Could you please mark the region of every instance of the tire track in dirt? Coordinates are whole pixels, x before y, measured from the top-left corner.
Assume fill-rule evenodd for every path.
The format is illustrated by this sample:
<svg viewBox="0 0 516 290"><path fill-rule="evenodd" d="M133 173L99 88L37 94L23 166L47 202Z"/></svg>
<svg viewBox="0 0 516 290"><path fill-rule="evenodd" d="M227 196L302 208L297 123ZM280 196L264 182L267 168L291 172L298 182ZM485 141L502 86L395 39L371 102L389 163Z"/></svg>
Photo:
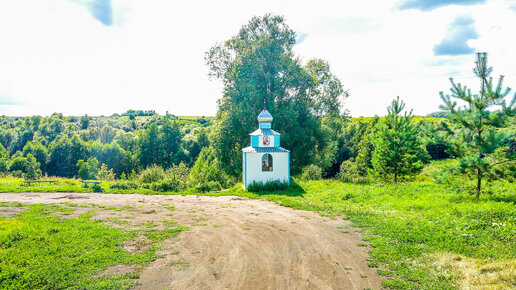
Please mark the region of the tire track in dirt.
<svg viewBox="0 0 516 290"><path fill-rule="evenodd" d="M143 209L148 213L131 212L136 222L154 220L171 219L191 229L163 242L162 257L152 262L141 273L137 289L346 289L381 288L381 279L373 268L368 268L366 260L369 247L356 246L361 242L361 235L349 226L349 222L341 219L332 220L312 212L291 209L263 200L254 200L231 196L211 197L199 196L122 194L58 193L1 193L0 202L9 202L57 204L62 202L89 203L118 207L131 206ZM175 206L173 212L164 206ZM350 232L342 233L338 226Z"/></svg>

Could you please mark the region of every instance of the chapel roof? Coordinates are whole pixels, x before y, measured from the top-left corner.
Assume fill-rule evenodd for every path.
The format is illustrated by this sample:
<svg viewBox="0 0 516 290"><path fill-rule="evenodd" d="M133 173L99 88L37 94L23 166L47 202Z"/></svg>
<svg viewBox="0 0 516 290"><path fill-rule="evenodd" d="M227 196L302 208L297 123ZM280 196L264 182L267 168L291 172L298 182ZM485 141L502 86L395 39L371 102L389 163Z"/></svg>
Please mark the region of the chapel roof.
<svg viewBox="0 0 516 290"><path fill-rule="evenodd" d="M272 121L273 119L272 115L266 110L263 110L258 116L258 121L260 122L264 122Z"/></svg>
<svg viewBox="0 0 516 290"><path fill-rule="evenodd" d="M250 146L250 147L243 148L242 151L247 153L252 152L261 153L265 153L284 152L290 152L290 151L284 148L280 147L254 147Z"/></svg>
<svg viewBox="0 0 516 290"><path fill-rule="evenodd" d="M253 132L248 135L281 135L281 134L272 129L258 129Z"/></svg>

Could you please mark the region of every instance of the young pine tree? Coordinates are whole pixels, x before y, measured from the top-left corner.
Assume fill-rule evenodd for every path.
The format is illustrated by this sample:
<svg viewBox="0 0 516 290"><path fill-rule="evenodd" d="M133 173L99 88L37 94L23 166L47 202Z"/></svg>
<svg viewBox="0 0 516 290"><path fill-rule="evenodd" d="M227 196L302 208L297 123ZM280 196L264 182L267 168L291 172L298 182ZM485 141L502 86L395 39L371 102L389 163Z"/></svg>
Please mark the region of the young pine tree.
<svg viewBox="0 0 516 290"><path fill-rule="evenodd" d="M491 75L492 68L487 66L487 53L478 53L474 72L481 82L481 87L478 94L472 94L468 88L454 82L453 78L449 78L452 84L451 95L444 95L441 91L440 96L444 103L440 108L449 112L452 121L460 130L457 135L462 146L460 154L460 171L476 178L476 198L480 196L482 188L482 181L493 172L495 166L509 162L515 162L514 155L506 155L505 160L492 160L489 155L507 143L507 134L499 130L515 112L516 94L508 106L506 105L505 98L510 92L511 88L502 89L503 77L502 75L494 88ZM466 105L458 108L456 100L464 101Z"/></svg>
<svg viewBox="0 0 516 290"><path fill-rule="evenodd" d="M420 172L423 167L422 161L428 158L428 154L418 139L418 130L415 124L411 122L412 116L412 110L409 114L400 115L406 105L397 97L387 109L388 113L384 120L378 123L377 130L372 136L372 142L374 149L371 160L374 173L386 179L393 178L394 182L398 182L400 178L409 175L414 175Z"/></svg>

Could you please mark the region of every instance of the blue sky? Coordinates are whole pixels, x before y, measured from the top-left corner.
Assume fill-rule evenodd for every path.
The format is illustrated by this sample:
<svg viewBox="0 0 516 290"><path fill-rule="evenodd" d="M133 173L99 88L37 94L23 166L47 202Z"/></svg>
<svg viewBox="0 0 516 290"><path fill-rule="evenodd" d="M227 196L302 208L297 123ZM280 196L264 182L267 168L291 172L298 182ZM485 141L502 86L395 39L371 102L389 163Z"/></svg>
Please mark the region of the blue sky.
<svg viewBox="0 0 516 290"><path fill-rule="evenodd" d="M384 115L388 104L399 95L416 114L422 115L439 110L439 91L449 91L449 76L477 91L479 85L472 72L476 51L488 51L494 77L505 75L505 84L516 89L516 1L480 0L451 0L315 1L205 1L67 0L19 0L0 2L0 115L47 115L59 111L67 115L109 115L132 109L154 110L179 115L214 115L217 109L216 100L221 97L222 87L220 81L209 81L203 55L213 44L232 37L252 16L273 13L285 16L288 25L298 33L298 43L293 50L305 62L312 58L324 58L351 94L344 106L354 116Z"/></svg>

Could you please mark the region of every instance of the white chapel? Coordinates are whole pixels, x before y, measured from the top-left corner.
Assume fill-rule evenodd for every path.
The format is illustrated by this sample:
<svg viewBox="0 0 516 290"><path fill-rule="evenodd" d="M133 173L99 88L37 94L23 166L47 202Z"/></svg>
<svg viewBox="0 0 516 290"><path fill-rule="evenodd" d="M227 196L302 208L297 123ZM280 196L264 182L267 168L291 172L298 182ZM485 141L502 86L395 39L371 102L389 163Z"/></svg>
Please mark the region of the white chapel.
<svg viewBox="0 0 516 290"><path fill-rule="evenodd" d="M280 133L271 129L272 115L266 110L264 110L258 115L259 129L250 134L251 138L251 146L242 149L243 153L243 187L247 188L249 184L255 183L264 184L270 181L276 181L285 182L290 185L290 151L280 147Z"/></svg>

